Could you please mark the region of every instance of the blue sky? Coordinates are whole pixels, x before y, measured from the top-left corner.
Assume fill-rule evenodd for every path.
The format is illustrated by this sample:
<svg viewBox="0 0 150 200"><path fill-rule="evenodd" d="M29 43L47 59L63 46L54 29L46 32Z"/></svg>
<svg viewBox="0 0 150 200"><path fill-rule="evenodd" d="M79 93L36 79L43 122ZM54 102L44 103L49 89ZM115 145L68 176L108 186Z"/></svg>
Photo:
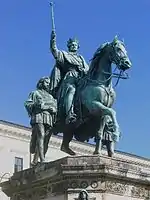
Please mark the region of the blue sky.
<svg viewBox="0 0 150 200"><path fill-rule="evenodd" d="M150 28L149 24L150 18L150 0L137 1L125 0L127 1L113 0L107 0L103 1L97 0L90 1L84 0L55 0L55 18L57 38L57 44L60 49L66 49L66 42L69 37L75 36L79 39L81 47L80 52L88 62L91 57L99 45L107 41L111 41L117 33L120 39L124 38L129 57L132 61L133 65L132 69L129 71L130 79L125 81L121 81L116 89L117 94L117 98L114 106L117 112L117 117L121 127L122 133L122 137L120 141L117 145L117 149L147 157L150 155L150 149L149 145L150 139L150 91L149 87L150 83L150 65L149 61L150 55ZM24 102L27 98L30 91L34 90L36 83L41 76L49 75L54 63L54 60L49 50L49 40L51 29L50 7L47 0L1 0L0 5L0 24L1 28L0 35L0 89L1 93L0 108L0 119L6 120L25 125L29 125L29 120L26 112L24 108Z"/></svg>

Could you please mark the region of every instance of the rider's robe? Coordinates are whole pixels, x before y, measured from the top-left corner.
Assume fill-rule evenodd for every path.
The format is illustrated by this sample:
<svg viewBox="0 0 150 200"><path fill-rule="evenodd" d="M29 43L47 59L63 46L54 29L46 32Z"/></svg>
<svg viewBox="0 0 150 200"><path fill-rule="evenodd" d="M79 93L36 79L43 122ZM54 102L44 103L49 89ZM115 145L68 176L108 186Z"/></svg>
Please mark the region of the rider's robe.
<svg viewBox="0 0 150 200"><path fill-rule="evenodd" d="M58 116L66 114L64 113L65 99L65 95L67 94L69 86L71 85L76 88L76 85L80 78L84 76L87 72L89 70L89 66L81 55L73 54L69 52L61 51L59 49L57 59L56 58L56 63L51 73L51 77L50 78L51 82L50 83L50 89L54 97L57 98L58 102Z"/></svg>

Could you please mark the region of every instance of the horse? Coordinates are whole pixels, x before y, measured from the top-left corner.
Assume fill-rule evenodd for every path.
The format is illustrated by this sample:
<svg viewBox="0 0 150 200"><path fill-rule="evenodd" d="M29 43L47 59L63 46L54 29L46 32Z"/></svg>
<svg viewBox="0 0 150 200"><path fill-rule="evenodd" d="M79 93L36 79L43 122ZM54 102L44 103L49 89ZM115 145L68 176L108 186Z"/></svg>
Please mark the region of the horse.
<svg viewBox="0 0 150 200"><path fill-rule="evenodd" d="M69 145L73 137L77 140L83 142L87 141L94 136L96 144L95 149L93 154L100 154L102 145L103 135L105 124L105 117L109 116L113 125L112 129L112 134L113 142L119 141L120 134L120 130L119 125L117 121L116 113L112 106L115 100L115 93L114 89L112 85L112 78L115 77L125 79L125 71L129 69L132 65L127 53L124 42L115 37L112 42L107 42L101 45L96 51L93 56L91 60L90 67L89 71L83 79L79 81L76 94L75 100L74 100L76 112L78 117L78 119L76 123L69 127L66 125L64 123L65 129L61 129L58 131L63 133L63 139L61 147L61 150L71 155L75 155L75 152L70 149ZM113 73L112 68L112 64L115 64L120 73ZM109 156L112 156L113 153L113 143L110 143L112 146L109 146Z"/></svg>

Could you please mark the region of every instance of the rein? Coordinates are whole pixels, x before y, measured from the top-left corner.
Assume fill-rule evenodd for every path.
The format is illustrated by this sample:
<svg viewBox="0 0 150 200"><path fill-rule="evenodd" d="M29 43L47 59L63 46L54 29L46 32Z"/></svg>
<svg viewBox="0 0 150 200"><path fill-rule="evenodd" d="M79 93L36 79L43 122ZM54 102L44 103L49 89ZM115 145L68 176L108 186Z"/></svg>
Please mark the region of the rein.
<svg viewBox="0 0 150 200"><path fill-rule="evenodd" d="M106 80L105 79L105 83L112 78L117 78L117 80L113 87L114 88L117 86L121 78L122 79L128 79L129 78L128 73L123 71L124 70L120 70L120 72L119 73L115 73L115 72L117 68L118 67L115 68L113 73L110 73L103 71L104 74L110 75L110 76L109 79Z"/></svg>
<svg viewBox="0 0 150 200"><path fill-rule="evenodd" d="M121 78L122 79L128 79L129 77L127 73L122 70L121 69L119 73L115 73L115 72L117 68L117 66L114 70L114 72L110 73L103 71L103 73L109 75L109 77L104 81L99 81L91 79L88 77L87 80L94 83L94 84L101 85L108 82L111 78L117 78L117 80L113 87L114 88L117 86Z"/></svg>

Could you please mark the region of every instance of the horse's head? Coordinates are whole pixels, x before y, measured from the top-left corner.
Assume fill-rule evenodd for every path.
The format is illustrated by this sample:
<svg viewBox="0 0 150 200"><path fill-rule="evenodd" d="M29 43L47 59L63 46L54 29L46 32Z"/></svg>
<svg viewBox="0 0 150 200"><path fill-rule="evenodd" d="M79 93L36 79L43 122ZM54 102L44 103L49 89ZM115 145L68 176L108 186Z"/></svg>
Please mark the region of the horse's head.
<svg viewBox="0 0 150 200"><path fill-rule="evenodd" d="M88 73L90 76L90 78L96 79L100 79L104 82L108 84L108 81L111 80L112 77L119 78L118 81L120 78L124 79L128 78L127 74L126 73L124 74L123 72L128 69L132 66L132 64L127 54L127 53L124 42L119 40L118 39L116 35L114 39L112 42L107 42L103 44L98 48L94 54L92 59L91 60L90 69ZM116 64L116 65L120 71L120 73L118 74L114 72L112 74L111 69L111 65L112 63Z"/></svg>
<svg viewBox="0 0 150 200"><path fill-rule="evenodd" d="M109 44L111 48L110 52L110 56L111 62L112 62L117 65L117 66L119 69L124 71L128 69L132 66L132 64L127 54L127 52L125 48L125 45L123 41L118 40L117 36L115 36L114 40Z"/></svg>

